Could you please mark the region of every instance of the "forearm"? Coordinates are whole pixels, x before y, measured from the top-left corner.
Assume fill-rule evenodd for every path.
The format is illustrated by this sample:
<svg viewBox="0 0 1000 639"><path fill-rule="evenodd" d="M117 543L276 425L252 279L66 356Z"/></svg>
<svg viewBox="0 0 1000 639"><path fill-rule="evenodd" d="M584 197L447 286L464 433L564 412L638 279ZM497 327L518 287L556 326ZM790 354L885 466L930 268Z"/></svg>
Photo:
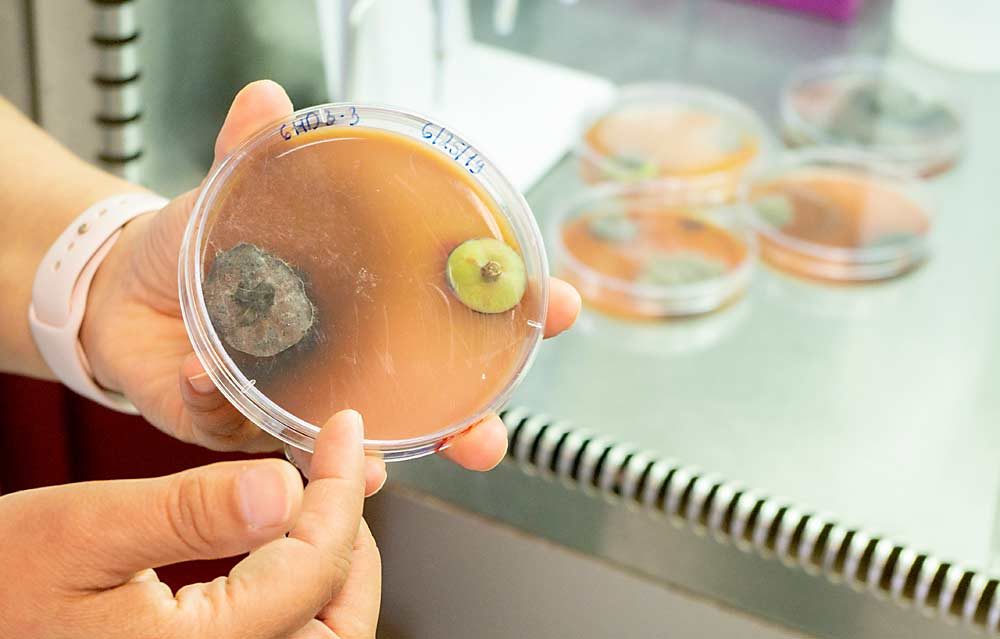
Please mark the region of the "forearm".
<svg viewBox="0 0 1000 639"><path fill-rule="evenodd" d="M47 378L51 375L34 346L27 319L35 271L52 242L78 214L96 201L114 194L143 189L91 166L75 156L17 111L0 97L0 180L0 288L4 293L4 301L0 306L0 371Z"/></svg>

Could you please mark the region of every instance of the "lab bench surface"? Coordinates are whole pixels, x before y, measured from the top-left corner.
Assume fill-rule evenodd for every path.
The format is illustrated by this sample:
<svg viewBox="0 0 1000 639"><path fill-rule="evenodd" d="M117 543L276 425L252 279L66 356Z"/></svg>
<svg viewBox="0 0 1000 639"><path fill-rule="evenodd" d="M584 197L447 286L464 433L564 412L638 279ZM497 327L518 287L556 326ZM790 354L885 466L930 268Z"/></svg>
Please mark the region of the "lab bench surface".
<svg viewBox="0 0 1000 639"><path fill-rule="evenodd" d="M585 310L576 329L546 344L505 418L512 440L510 468L474 482L432 462L401 467L396 479L532 532L749 609L822 637L912 637L916 625L937 636L965 631L909 613L915 620L879 627L878 619L897 619L897 611L886 602L870 608L863 598L891 600L995 633L1000 611L992 578L998 494L996 451L1000 449L1000 328L1000 254L994 248L1000 225L990 193L1000 159L1000 77L950 73L925 67L927 82L943 83L963 109L968 143L959 166L925 184L937 211L931 260L914 272L889 282L859 286L829 285L793 278L761 265L744 300L706 317L660 324L626 325ZM833 55L874 54L915 62L890 36L891 3L868 3L857 25L845 27L733 2L627 2L618 12L606 4L533 4L509 40L482 30L483 39L624 82L655 80L697 83L726 91L755 107L778 132L778 96L783 81L797 64ZM768 558L781 570L757 568L748 582L717 580L710 574L723 555L736 562L731 546L694 567L665 561L655 519L634 516L634 509L664 514L685 527ZM584 187L569 156L527 195L544 230L560 207ZM821 595L812 582L824 574L867 594ZM570 492L604 499L581 512L560 503L583 504ZM601 54L618 50L626 39L631 45L620 55ZM821 597L826 609L802 595ZM514 467L530 479L513 478Z"/></svg>

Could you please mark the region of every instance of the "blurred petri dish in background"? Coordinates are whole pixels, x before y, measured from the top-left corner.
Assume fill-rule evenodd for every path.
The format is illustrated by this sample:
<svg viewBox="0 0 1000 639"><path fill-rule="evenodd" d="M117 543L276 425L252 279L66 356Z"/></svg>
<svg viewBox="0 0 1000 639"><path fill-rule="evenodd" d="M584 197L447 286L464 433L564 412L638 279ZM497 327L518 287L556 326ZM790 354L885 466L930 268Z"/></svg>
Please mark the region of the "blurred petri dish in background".
<svg viewBox="0 0 1000 639"><path fill-rule="evenodd" d="M760 241L761 254L764 260L785 271L802 276L841 281L864 281L886 279L909 271L926 259L932 222L931 208L916 181L878 158L852 150L831 148L817 148L789 154L750 187L748 198Z"/></svg>
<svg viewBox="0 0 1000 639"><path fill-rule="evenodd" d="M911 174L925 177L940 173L951 167L960 155L963 139L961 120L955 108L933 87L930 74L922 74L916 68L871 57L850 57L829 59L805 66L793 73L784 88L781 100L781 110L786 139L794 146L843 146L869 152Z"/></svg>
<svg viewBox="0 0 1000 639"><path fill-rule="evenodd" d="M723 311L675 318L668 321L622 321L617 317L588 308L581 315L573 329L576 339L587 340L588 348L603 349L610 356L619 358L626 353L629 357L642 359L657 358L664 359L691 355L709 350L733 336L751 315L751 296L737 296Z"/></svg>
<svg viewBox="0 0 1000 639"><path fill-rule="evenodd" d="M552 232L559 274L576 286L589 306L613 316L635 319L688 316L713 311L740 295L746 288L755 258L756 249L753 235L746 223L746 210L744 204L719 204L702 192L678 188L637 187L626 185L605 185L591 189L557 216Z"/></svg>
<svg viewBox="0 0 1000 639"><path fill-rule="evenodd" d="M771 139L764 124L752 110L732 97L702 87L666 84L645 84L623 87L611 101L594 110L585 120L577 150L583 179L591 184L605 181L631 183L667 179L685 182L688 188L702 190L717 201L725 201L734 196L746 174L765 159L771 148Z"/></svg>
<svg viewBox="0 0 1000 639"><path fill-rule="evenodd" d="M480 151L448 128L418 115L390 108L347 104L327 104L300 111L261 130L224 160L209 177L199 197L185 235L181 259L181 299L185 323L195 350L216 386L249 420L285 442L308 451L326 418L343 408L357 409L365 419L365 448L392 460L422 456L447 446L451 438L504 404L526 372L543 334L548 291L547 265L540 232L523 197Z"/></svg>

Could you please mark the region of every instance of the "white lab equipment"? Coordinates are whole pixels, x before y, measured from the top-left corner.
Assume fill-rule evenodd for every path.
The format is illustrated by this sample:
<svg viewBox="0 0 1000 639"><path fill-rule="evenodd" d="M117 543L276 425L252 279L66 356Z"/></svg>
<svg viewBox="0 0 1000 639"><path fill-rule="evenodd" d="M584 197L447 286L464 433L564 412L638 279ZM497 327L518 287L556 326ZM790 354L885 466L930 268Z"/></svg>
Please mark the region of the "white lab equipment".
<svg viewBox="0 0 1000 639"><path fill-rule="evenodd" d="M316 0L329 96L331 100L354 100L397 105L449 123L487 152L520 190L527 190L573 146L586 108L609 98L614 88L608 80L474 41L468 0ZM517 1L497 0L492 23L499 34L509 33L516 25Z"/></svg>
<svg viewBox="0 0 1000 639"><path fill-rule="evenodd" d="M894 33L901 42L915 53L933 63L963 71L982 72L1000 72L1000 0L952 0L948 2L937 0L897 0L893 10Z"/></svg>

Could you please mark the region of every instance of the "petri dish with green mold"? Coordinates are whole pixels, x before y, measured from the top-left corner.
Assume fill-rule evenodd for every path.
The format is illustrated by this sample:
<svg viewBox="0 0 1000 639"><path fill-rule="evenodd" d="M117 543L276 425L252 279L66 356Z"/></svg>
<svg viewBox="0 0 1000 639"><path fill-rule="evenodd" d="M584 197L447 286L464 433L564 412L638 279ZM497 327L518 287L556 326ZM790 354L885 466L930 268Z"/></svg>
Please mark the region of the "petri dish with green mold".
<svg viewBox="0 0 1000 639"><path fill-rule="evenodd" d="M697 315L715 310L740 296L748 284L756 253L754 237L746 222L747 213L743 204L718 204L705 192L605 184L588 191L557 215L552 234L559 274L575 285L588 305L611 316L632 319L652 319Z"/></svg>
<svg viewBox="0 0 1000 639"><path fill-rule="evenodd" d="M202 189L185 235L180 266L182 312L193 346L215 385L250 421L290 445L310 451L320 428L333 413L349 407L365 417L365 448L392 461L416 457L446 448L454 437L501 407L526 374L542 336L547 306L548 272L541 234L525 199L477 147L438 121L395 108L344 103L307 108L263 128L216 167Z"/></svg>
<svg viewBox="0 0 1000 639"><path fill-rule="evenodd" d="M891 278L912 270L927 259L933 219L931 206L919 183L911 176L879 158L856 151L834 148L816 148L788 154L750 186L748 198L759 238L762 259L780 269L796 275L833 281L860 282Z"/></svg>
<svg viewBox="0 0 1000 639"><path fill-rule="evenodd" d="M793 146L843 146L869 152L913 175L927 177L946 171L958 160L963 144L963 126L958 110L931 75L916 67L873 57L861 56L828 59L806 65L793 73L784 87L781 100L781 112L786 137Z"/></svg>
<svg viewBox="0 0 1000 639"><path fill-rule="evenodd" d="M770 149L770 137L763 123L751 109L732 97L703 87L673 84L643 84L623 87L611 101L593 110L585 119L577 149L583 179L589 183L609 182L630 183L663 180L683 181L686 188L704 191L720 202L734 197L745 175L764 160Z"/></svg>

